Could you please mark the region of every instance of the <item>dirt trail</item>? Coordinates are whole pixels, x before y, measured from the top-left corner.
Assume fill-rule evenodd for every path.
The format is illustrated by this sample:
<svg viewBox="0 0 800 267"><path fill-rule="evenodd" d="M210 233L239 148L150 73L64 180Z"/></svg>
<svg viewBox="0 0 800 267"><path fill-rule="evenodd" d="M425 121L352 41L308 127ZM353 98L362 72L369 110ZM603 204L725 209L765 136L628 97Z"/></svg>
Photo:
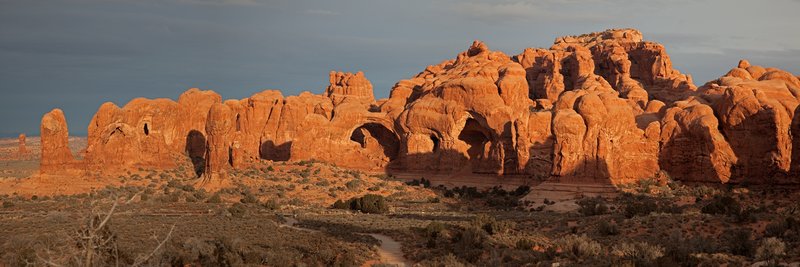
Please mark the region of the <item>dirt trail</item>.
<svg viewBox="0 0 800 267"><path fill-rule="evenodd" d="M377 248L380 259L380 263L392 265L400 267L412 266L411 262L405 258L401 249L401 244L388 236L380 234L367 234L380 241L380 244ZM288 216L283 216L286 222L280 226L294 229L302 231L308 231L319 232L316 230L294 226L299 222L295 219Z"/></svg>

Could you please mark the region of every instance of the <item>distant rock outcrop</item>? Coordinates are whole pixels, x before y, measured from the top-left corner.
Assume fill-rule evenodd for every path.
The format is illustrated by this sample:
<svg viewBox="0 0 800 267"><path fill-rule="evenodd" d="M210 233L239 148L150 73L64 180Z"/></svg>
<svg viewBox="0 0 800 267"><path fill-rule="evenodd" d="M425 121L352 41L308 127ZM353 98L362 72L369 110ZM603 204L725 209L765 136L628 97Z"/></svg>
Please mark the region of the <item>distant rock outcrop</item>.
<svg viewBox="0 0 800 267"><path fill-rule="evenodd" d="M168 99L135 99L121 108L111 103L102 104L89 126L88 147L83 161L76 163L66 147L66 125L58 109L42 118L43 173L58 171L61 164L77 164L94 173L113 174L136 168L173 169L182 161L191 161L194 173L205 181L223 182L229 170L246 168L262 160L280 161L316 159L351 168L398 173L420 173L452 176L508 176L579 183L626 183L649 178L662 171L679 181L720 183L797 183L800 172L800 139L792 134L799 132L800 79L780 69L757 67L744 60L722 77L697 88L690 77L674 69L663 45L646 41L637 29L617 29L583 35L559 37L550 49L530 48L513 57L492 49L478 40L454 58L428 67L411 78L395 83L388 99L374 99L373 86L363 73L330 72L328 86L322 94L302 93L296 96L284 96L280 91L268 90L240 100L224 100L215 92L190 89L175 101Z"/></svg>
<svg viewBox="0 0 800 267"><path fill-rule="evenodd" d="M18 156L20 157L24 157L29 154L29 152L26 146L26 135L23 133L18 136Z"/></svg>

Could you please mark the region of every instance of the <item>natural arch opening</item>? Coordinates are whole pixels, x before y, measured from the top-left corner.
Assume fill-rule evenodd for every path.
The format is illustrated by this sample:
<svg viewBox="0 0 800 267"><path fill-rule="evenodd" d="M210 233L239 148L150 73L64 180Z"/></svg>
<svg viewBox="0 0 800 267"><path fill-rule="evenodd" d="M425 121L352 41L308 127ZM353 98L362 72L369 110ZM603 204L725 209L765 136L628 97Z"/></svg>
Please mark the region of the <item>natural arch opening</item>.
<svg viewBox="0 0 800 267"><path fill-rule="evenodd" d="M440 145L440 141L438 137L436 135L432 134L431 133L430 138L433 144L432 152L437 152L439 149Z"/></svg>
<svg viewBox="0 0 800 267"><path fill-rule="evenodd" d="M194 169L195 174L199 177L202 176L205 170L206 139L203 133L196 130L191 130L186 138L186 143L185 150L190 159Z"/></svg>
<svg viewBox="0 0 800 267"><path fill-rule="evenodd" d="M280 144L276 144L273 140L268 140L260 144L259 151L259 157L262 159L276 161L288 161L291 157L291 149L292 141L287 142Z"/></svg>
<svg viewBox="0 0 800 267"><path fill-rule="evenodd" d="M145 123L143 129L145 135L148 136L149 136L149 130L148 125L149 124Z"/></svg>
<svg viewBox="0 0 800 267"><path fill-rule="evenodd" d="M398 155L400 142L397 136L391 131L383 125L376 123L367 123L355 129L351 135L350 140L360 144L361 148L367 150L381 153L390 160L395 159Z"/></svg>
<svg viewBox="0 0 800 267"><path fill-rule="evenodd" d="M485 153L486 143L489 142L489 130L482 126L477 120L470 118L467 121L463 129L459 135L458 139L465 142L468 146L467 153L472 162L482 159Z"/></svg>

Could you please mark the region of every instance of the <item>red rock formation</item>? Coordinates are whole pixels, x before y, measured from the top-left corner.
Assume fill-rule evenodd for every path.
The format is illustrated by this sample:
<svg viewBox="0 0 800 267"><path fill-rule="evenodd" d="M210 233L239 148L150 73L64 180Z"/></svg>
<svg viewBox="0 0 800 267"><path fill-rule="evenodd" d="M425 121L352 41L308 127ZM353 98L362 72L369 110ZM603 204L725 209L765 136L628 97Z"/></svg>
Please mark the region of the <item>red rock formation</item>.
<svg viewBox="0 0 800 267"><path fill-rule="evenodd" d="M54 109L43 116L40 129L41 141L41 149L40 174L60 174L71 168L75 160L68 146L68 138L69 134L65 117L63 112L59 109Z"/></svg>
<svg viewBox="0 0 800 267"><path fill-rule="evenodd" d="M792 134L799 132L800 79L785 71L752 65L744 60L724 76L697 89L690 78L674 69L663 45L644 40L640 32L629 28L558 38L550 49L530 48L513 57L493 50L478 40L454 59L430 66L409 79L396 82L388 99L374 99L373 87L363 73L331 72L328 86L322 94L303 93L285 97L277 90L262 91L244 99L223 101L217 93L190 88L175 101L167 99L135 99L121 108L111 103L102 104L89 126L89 143L83 163L94 173L111 175L135 168L172 169L182 161L192 161L195 173L214 183L226 183L225 174L232 169L241 169L263 160L279 161L317 159L352 168L397 173L417 173L452 176L510 176L587 183L624 183L652 177L661 170L675 179L694 182L732 183L796 183L800 168L800 138ZM60 148L67 130L61 114L54 112L43 119L43 145L46 131L49 135L42 163L43 174L75 161Z"/></svg>
<svg viewBox="0 0 800 267"><path fill-rule="evenodd" d="M792 138L790 130L799 101L800 91L800 82L796 77L781 70L769 68L764 71L760 66L752 66L744 59L738 66L719 79L703 86L704 97L713 103L722 130L738 159L731 177L731 182L766 183L781 183L796 182L794 178L786 177L792 163Z"/></svg>
<svg viewBox="0 0 800 267"><path fill-rule="evenodd" d="M553 120L553 133L555 137L554 157L552 174L562 181L599 182L611 183L629 182L654 175L658 170L658 132L651 133L638 128L633 112L623 99L617 98L616 93L580 90L572 92L568 95L563 95L561 101L569 101L574 104L561 105L555 112Z"/></svg>
<svg viewBox="0 0 800 267"><path fill-rule="evenodd" d="M674 179L695 182L718 182L725 183L730 180L732 173L732 167L737 163L737 158L732 148L718 128L719 123L713 112L712 108L702 99L691 98L687 100L675 102L671 107L667 109L661 123L661 149L659 157L661 168L667 172Z"/></svg>

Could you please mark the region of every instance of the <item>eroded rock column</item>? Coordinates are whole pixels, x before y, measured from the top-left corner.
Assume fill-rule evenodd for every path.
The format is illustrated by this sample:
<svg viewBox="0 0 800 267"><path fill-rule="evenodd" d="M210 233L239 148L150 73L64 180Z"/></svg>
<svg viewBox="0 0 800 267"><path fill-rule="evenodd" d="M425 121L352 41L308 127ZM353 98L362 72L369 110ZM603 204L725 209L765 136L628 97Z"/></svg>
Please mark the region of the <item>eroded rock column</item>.
<svg viewBox="0 0 800 267"><path fill-rule="evenodd" d="M54 109L43 116L40 127L41 143L41 151L40 172L43 174L57 174L67 169L74 160L68 146L68 130L66 120L63 111L59 109Z"/></svg>
<svg viewBox="0 0 800 267"><path fill-rule="evenodd" d="M207 138L205 165L204 182L218 183L227 176L226 174L233 164L232 159L232 152L230 143L227 137L233 125L233 113L229 107L223 104L216 103L212 106L209 112L205 128Z"/></svg>

